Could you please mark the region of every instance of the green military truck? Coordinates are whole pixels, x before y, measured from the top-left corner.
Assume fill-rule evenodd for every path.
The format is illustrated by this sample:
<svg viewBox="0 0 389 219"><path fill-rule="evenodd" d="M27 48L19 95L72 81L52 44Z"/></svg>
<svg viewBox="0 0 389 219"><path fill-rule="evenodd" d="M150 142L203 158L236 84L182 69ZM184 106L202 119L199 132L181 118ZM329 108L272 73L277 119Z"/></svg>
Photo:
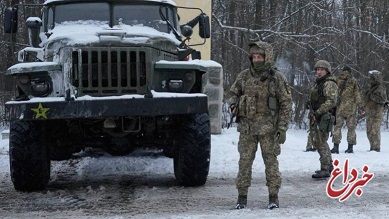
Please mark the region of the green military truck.
<svg viewBox="0 0 389 219"><path fill-rule="evenodd" d="M186 186L199 186L206 182L209 170L211 145L210 136L210 121L205 86L209 86L207 71L213 67L221 68L217 62L199 60L201 54L188 45L194 26L198 26L199 34L204 40L210 37L209 17L199 9L191 8L187 9L199 10L199 15L186 24L180 26L176 3L169 0L48 0L43 3L41 17L29 17L26 22L29 33L30 46L18 52L18 64L11 66L6 74L15 78L17 95L14 100L6 102L6 111L10 124L10 140L9 149L11 178L16 190L29 191L45 189L50 179L50 160L69 160L73 153L79 152L87 147L100 148L113 155L126 155L138 147L156 147L161 149L167 157L173 158L175 176L179 184ZM5 10L4 32L13 34L18 30L18 13L19 5Z"/></svg>

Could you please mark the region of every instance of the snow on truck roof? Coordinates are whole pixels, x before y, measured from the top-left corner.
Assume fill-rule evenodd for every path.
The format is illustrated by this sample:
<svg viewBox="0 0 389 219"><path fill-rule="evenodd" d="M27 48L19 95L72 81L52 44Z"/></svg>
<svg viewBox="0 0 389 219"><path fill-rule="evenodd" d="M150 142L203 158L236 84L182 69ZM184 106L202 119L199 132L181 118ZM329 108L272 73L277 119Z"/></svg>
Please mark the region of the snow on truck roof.
<svg viewBox="0 0 389 219"><path fill-rule="evenodd" d="M169 4L175 6L176 6L175 2L172 0L123 0L120 2L129 2L127 3L134 2L155 2ZM80 0L46 0L44 3L45 5L56 2L76 2ZM89 1L94 1L92 0L86 0ZM109 1L103 1L106 2L111 2ZM85 2L85 0L82 1Z"/></svg>

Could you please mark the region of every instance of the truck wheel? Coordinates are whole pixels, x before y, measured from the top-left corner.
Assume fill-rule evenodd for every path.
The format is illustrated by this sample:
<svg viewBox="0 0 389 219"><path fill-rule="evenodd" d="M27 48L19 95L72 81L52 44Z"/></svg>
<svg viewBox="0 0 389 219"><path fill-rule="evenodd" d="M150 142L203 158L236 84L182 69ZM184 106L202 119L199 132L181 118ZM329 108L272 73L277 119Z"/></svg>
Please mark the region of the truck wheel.
<svg viewBox="0 0 389 219"><path fill-rule="evenodd" d="M167 147L163 149L163 153L165 157L172 158L174 158L174 148L172 147Z"/></svg>
<svg viewBox="0 0 389 219"><path fill-rule="evenodd" d="M201 115L196 115L185 121L182 128L182 133L180 133L180 140L178 144L178 150L174 158L174 172L178 183L184 186L200 186L205 184L208 175L210 162L210 154L211 150L210 139L210 123L208 114L199 114Z"/></svg>
<svg viewBox="0 0 389 219"><path fill-rule="evenodd" d="M31 122L18 121L11 123L10 132L9 154L11 178L16 190L23 191L43 190L47 185L50 178L50 161L45 138L46 138L43 127L36 122Z"/></svg>
<svg viewBox="0 0 389 219"><path fill-rule="evenodd" d="M177 139L172 136L169 135L168 140L169 138L169 140L167 144L168 145L164 145L163 150L164 157L165 156L169 158L174 158L176 153L177 153Z"/></svg>

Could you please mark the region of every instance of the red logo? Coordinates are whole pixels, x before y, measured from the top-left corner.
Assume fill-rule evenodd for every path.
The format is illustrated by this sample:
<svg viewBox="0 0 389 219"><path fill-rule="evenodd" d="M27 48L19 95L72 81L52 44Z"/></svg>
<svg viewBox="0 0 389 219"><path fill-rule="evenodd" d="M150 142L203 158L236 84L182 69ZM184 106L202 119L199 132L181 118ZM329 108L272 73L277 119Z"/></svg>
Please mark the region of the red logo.
<svg viewBox="0 0 389 219"><path fill-rule="evenodd" d="M339 198L339 201L342 202L349 198L353 192L359 197L363 194L362 188L374 177L374 173L368 173L369 167L366 165L363 166L362 171L363 171L362 176L359 180L358 178L358 171L353 167L349 173L349 162L347 158L346 158L343 169L342 171L340 167L338 167L340 161L336 158L333 163L335 167L331 174L331 177L327 184L326 191L328 196L335 199ZM333 189L333 183L339 175L343 174L343 178L342 183L343 183L343 187L339 189Z"/></svg>

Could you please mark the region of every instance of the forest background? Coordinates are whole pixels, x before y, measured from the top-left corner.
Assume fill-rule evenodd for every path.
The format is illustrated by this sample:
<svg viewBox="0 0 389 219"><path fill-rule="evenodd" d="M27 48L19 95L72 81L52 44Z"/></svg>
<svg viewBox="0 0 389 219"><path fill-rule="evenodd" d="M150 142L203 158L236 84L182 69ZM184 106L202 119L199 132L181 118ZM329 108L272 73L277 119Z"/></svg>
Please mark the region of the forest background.
<svg viewBox="0 0 389 219"><path fill-rule="evenodd" d="M368 71L377 70L383 73L385 85L388 89L389 73L389 41L388 37L389 29L389 1L385 0L245 0L212 0L212 39L211 59L217 61L223 66L224 80L225 100L228 100L228 92L238 73L249 66L248 51L248 43L256 39L262 40L270 43L274 46L275 54L275 66L285 74L292 88L293 101L294 105L292 123L297 128L307 129L307 125L305 104L309 87L314 79L313 66L317 60L322 59L328 60L332 66L332 72L336 75L340 73L344 65L350 66L354 76L358 79L362 92L369 87ZM16 63L16 52L28 45L28 33L24 22L29 16L40 16L40 8L28 6L19 12L19 30L15 35L5 34L3 29L4 9L17 4L42 4L45 0L0 0L0 107L3 107L4 103L12 98L15 85L12 79L5 76L6 69ZM388 112L384 116L383 125L388 129ZM1 115L0 123L4 122L4 115Z"/></svg>

